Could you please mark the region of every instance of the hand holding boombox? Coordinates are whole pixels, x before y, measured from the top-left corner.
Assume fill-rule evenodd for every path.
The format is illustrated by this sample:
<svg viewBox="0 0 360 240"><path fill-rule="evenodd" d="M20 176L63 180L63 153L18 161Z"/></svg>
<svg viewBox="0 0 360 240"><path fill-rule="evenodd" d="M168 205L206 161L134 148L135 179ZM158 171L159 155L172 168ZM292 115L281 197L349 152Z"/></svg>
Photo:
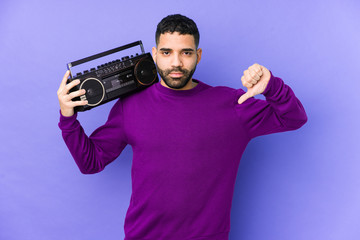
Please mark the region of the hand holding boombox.
<svg viewBox="0 0 360 240"><path fill-rule="evenodd" d="M68 70L65 74L57 92L62 116L72 116L77 111L85 111L115 99L145 88L159 81L155 64L150 54L145 52L141 41L137 41L123 46L100 53L68 64ZM71 67L91 61L138 45L140 45L142 53L131 57L127 56L99 66L90 70L86 70L82 73L78 73L75 77L71 72Z"/></svg>

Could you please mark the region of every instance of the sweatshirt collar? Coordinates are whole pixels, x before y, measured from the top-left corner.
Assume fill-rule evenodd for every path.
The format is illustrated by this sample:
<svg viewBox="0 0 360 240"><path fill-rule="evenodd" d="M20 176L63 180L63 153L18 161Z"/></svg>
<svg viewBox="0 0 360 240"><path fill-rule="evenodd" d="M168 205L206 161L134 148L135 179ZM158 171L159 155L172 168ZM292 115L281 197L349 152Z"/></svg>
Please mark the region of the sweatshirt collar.
<svg viewBox="0 0 360 240"><path fill-rule="evenodd" d="M168 88L164 86L159 82L155 84L156 89L160 92L167 95L176 96L188 96L193 95L203 90L206 85L200 81L195 79L191 79L195 82L198 83L194 88L187 90L176 90Z"/></svg>

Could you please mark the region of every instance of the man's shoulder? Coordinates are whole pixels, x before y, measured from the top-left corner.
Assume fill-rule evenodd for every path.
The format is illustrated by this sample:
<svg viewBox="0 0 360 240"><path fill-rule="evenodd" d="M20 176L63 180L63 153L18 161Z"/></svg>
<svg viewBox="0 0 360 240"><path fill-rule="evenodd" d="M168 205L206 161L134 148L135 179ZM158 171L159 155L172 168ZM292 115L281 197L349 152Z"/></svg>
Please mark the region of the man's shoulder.
<svg viewBox="0 0 360 240"><path fill-rule="evenodd" d="M145 88L131 93L127 95L121 97L121 100L124 102L134 99L135 100L143 98L147 96L153 92L154 92L155 84L157 83L153 84L152 85Z"/></svg>

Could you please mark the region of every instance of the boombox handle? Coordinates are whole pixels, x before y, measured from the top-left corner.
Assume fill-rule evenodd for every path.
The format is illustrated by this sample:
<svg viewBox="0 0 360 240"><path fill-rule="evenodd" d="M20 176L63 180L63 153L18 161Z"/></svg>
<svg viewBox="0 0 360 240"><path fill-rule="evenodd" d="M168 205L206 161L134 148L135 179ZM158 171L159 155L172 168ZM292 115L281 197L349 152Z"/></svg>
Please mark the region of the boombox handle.
<svg viewBox="0 0 360 240"><path fill-rule="evenodd" d="M104 52L87 57L73 62L67 64L67 67L69 71L71 67L79 65L86 62L90 61L118 52L135 46L140 45L140 47L143 55L145 53L143 45L141 40L134 42L120 47L109 50Z"/></svg>

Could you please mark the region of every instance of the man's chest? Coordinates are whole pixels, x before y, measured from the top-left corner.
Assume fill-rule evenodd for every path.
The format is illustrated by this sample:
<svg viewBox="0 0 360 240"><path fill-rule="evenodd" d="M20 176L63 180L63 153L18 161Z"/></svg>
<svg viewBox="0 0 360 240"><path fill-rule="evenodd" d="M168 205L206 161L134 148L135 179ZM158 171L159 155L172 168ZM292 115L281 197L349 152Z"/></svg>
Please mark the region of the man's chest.
<svg viewBox="0 0 360 240"><path fill-rule="evenodd" d="M182 104L174 104L161 102L157 104L136 104L131 107L124 109L124 128L129 144L135 147L148 148L146 147L157 148L169 148L179 146L190 148L215 147L219 142L228 141L235 138L241 129L239 125L239 120L234 111L231 105L220 102L194 103L190 105Z"/></svg>

